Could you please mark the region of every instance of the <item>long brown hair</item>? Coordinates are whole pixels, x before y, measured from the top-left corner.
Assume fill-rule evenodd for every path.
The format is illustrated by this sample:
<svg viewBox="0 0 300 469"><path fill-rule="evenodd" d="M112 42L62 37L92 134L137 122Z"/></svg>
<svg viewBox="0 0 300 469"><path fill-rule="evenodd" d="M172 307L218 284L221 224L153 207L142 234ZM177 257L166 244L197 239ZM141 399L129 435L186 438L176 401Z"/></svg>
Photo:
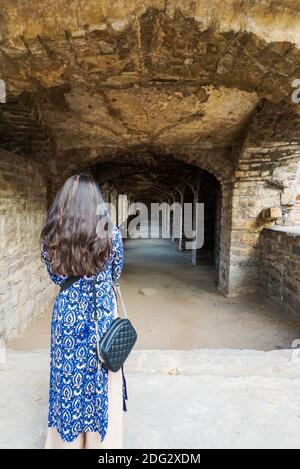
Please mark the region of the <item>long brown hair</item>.
<svg viewBox="0 0 300 469"><path fill-rule="evenodd" d="M41 234L41 239L48 255L52 271L61 275L91 276L103 268L112 251L111 234L111 226L99 186L91 175L79 174L70 177L57 194L48 214L47 220Z"/></svg>

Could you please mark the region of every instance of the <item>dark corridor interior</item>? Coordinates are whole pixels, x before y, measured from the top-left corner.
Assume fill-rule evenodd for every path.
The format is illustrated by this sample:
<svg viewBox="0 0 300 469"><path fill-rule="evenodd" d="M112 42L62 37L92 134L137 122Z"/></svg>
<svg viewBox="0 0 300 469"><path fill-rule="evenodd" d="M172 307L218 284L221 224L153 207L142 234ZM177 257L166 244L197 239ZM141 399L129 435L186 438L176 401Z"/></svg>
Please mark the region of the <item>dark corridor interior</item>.
<svg viewBox="0 0 300 469"><path fill-rule="evenodd" d="M124 222L128 226L133 220L133 224L137 223L137 218L141 218L139 210L134 208L143 203L148 208L149 237L151 234L151 207L167 203L171 208L174 203L191 205L193 213L193 226L195 230L195 203L204 204L204 243L202 248L198 250L196 263L213 264L218 268L220 247L221 213L221 186L217 179L209 172L193 165L186 163L172 155L162 155L149 151L141 151L130 155L117 155L108 163L101 163L94 165L91 169L94 176L100 185L106 202L116 205L116 217L120 219L118 197L122 195L127 197L128 204L133 208ZM184 231L181 239L173 237L173 242L177 243L179 250L186 250L185 236ZM176 223L172 210L168 215L168 224ZM172 226L170 226L169 234L172 239ZM160 212L161 218L162 222L162 212Z"/></svg>

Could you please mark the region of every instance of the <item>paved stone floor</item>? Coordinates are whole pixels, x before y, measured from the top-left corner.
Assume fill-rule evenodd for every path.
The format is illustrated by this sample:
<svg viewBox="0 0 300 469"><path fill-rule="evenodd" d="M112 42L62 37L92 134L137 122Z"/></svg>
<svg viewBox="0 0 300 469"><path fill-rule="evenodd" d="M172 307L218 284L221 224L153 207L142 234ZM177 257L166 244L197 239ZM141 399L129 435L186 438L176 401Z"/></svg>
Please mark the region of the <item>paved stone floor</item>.
<svg viewBox="0 0 300 469"><path fill-rule="evenodd" d="M129 241L126 245L123 290L130 315L140 335L136 348L126 364L129 397L128 411L125 415L125 448L300 448L300 363L295 358L295 352L287 350L295 338L300 338L299 325L283 316L279 309L257 298L224 298L216 289L214 269L208 266L191 267L188 253L181 255L164 241ZM6 362L0 366L0 448L42 448L47 423L49 316L41 319L21 336L9 342Z"/></svg>
<svg viewBox="0 0 300 469"><path fill-rule="evenodd" d="M300 365L292 360L290 351L274 351L270 352L202 349L191 351L134 351L128 362L126 368L129 396L128 411L125 415L124 432L125 448L300 448ZM48 356L45 350L30 352L8 351L6 364L1 366L0 379L1 390L0 403L0 448L41 448L44 442L47 412Z"/></svg>

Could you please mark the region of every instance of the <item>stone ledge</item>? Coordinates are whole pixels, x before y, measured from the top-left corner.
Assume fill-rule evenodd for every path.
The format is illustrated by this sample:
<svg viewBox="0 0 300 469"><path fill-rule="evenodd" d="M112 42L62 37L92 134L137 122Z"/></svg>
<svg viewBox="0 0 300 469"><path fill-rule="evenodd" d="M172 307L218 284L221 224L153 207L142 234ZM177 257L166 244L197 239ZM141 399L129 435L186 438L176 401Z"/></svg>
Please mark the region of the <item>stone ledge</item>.
<svg viewBox="0 0 300 469"><path fill-rule="evenodd" d="M270 227L263 229L266 231L273 231L287 234L289 236L300 236L300 223L299 225L287 226L276 226Z"/></svg>

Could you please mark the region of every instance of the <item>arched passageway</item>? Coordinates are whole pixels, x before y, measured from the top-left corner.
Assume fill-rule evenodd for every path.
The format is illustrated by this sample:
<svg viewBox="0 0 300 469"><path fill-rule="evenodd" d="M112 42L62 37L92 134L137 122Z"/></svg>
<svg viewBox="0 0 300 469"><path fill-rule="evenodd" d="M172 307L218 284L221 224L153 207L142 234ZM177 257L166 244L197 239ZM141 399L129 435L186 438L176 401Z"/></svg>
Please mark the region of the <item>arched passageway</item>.
<svg viewBox="0 0 300 469"><path fill-rule="evenodd" d="M217 289L218 277L216 267L206 262L194 266L191 262L191 253L179 251L175 244L165 239L128 239L124 241L125 266L122 278L122 289L128 312L138 332L139 337L136 350L177 350L210 349L239 349L272 350L289 348L294 338L300 334L299 322L287 319L279 308L265 301L263 296L251 295L234 298L226 298ZM27 332L9 342L9 346L15 349L28 351L43 349L48 346L48 335L50 316L48 310Z"/></svg>
<svg viewBox="0 0 300 469"><path fill-rule="evenodd" d="M298 1L208 0L83 1L2 0L0 22L0 337L15 349L8 352L9 365L0 377L4 382L1 411L5 417L1 444L41 446L42 416L45 412L50 310L57 290L50 285L40 259L40 231L53 196L68 176L81 171L93 174L101 186L106 201L117 206L112 216L127 231L128 219L134 223L134 213L128 214L126 201L135 204L177 204L175 210L161 209L165 217L152 228L169 229L170 238L132 239L125 239L124 295L140 339L131 363L132 397L132 419L126 445L130 447L215 447L216 441L224 447L299 446L299 367L286 350L299 335L300 287L300 231L295 222L300 144L299 80L300 60L300 14ZM200 217L196 203L204 203L204 245L201 230L195 238L184 231L185 203L191 204L190 225L194 230ZM36 379L28 393L21 392L34 375ZM268 353L228 348L272 350ZM189 413L181 403L190 402Z"/></svg>
<svg viewBox="0 0 300 469"><path fill-rule="evenodd" d="M227 298L219 291L221 272L220 257L225 254L221 242L228 232L228 227L222 223L222 207L227 210L226 199L227 195L226 186L222 185L212 173L183 161L175 155L166 155L140 148L131 154L120 153L109 163L99 162L88 169L99 183L113 220L122 230L125 249L125 268L122 280L125 298L132 318L139 332L138 349L174 349L217 348L270 350L289 347L299 327L297 321L288 320L276 306L267 303L262 291L235 298ZM20 348L44 347L49 323L48 311L34 327L34 343L32 339L32 330L10 343L14 347ZM197 203L202 207L200 225L204 232L203 242L199 247L194 245L198 212L195 207ZM184 220L189 224L187 234L183 225Z"/></svg>
<svg viewBox="0 0 300 469"><path fill-rule="evenodd" d="M63 6L60 0L53 1L51 8L41 1L38 8L26 0L17 10L4 0L1 15L0 78L5 81L6 97L0 108L1 172L1 200L4 206L2 236L4 247L0 260L0 268L3 273L3 311L0 326L3 336L8 337L30 324L54 293L42 287L42 268L38 265L38 232L47 208L58 188L67 177L75 172L86 171L95 174L109 200L117 200L120 194L129 194L134 201L176 201L182 205L184 199L206 201L206 231L205 246L192 250L192 264L213 262L218 270L218 289L230 297L261 291L276 300L288 314L299 317L299 283L288 265L299 266L299 239L287 238L293 246L283 255L284 270L280 269L273 250L282 252L275 227L290 224L296 197L294 186L300 157L298 92L294 85L300 65L298 8L290 2L242 2L228 1L225 13L222 0L215 0L204 7L201 2L129 1L111 5L106 2L99 8L96 1L88 0L83 10L79 0L74 0L72 8ZM8 292L16 284L19 299L12 305ZM23 278L32 279L34 295L30 295ZM185 250L186 240L182 233L178 238L178 249ZM264 14L270 21L266 30ZM23 233L15 242L14 233Z"/></svg>
<svg viewBox="0 0 300 469"><path fill-rule="evenodd" d="M92 168L92 172L101 186L107 203L112 205L113 217L122 229L123 237L132 236L141 236L137 230L136 234L128 233L128 229L132 231L136 228L137 222L149 225L145 236L166 238L175 243L180 251L188 249L191 253L191 260L194 265L200 263L213 263L218 269L219 263L221 224L221 204L222 196L221 185L213 175L197 166L185 163L172 156L159 154L150 151L140 150L137 154L121 155L108 165L99 163ZM155 226L160 224L160 228L157 232ZM139 216L134 217L137 211L141 212Z"/></svg>
<svg viewBox="0 0 300 469"><path fill-rule="evenodd" d="M28 0L12 14L8 3L4 0L1 21L0 65L7 95L0 107L0 163L1 241L3 245L0 258L1 284L0 334L6 339L26 329L43 311L48 309L56 292L45 284L46 278L40 261L39 231L55 192L68 176L79 171L91 172L101 185L106 201L116 205L115 221L122 214L121 225L127 226L125 194L129 203L177 204L177 210L163 211L168 217L164 227L170 230L169 252L177 259L187 259L191 285L201 287L201 279L206 267L214 274L207 274L207 288L231 298L252 294L275 300L287 316L298 320L300 303L299 266L299 237L296 229L285 229L292 221L297 193L295 189L300 158L300 114L292 96L294 82L300 61L299 36L294 20L299 13L297 7L275 8L268 31L264 29L263 15L269 11L265 1L259 6L245 0L236 9L232 0L223 16L220 0L215 0L213 8L199 9L196 2L145 2L126 2L126 9L117 5L99 12L94 1L86 1L87 8L66 8L66 15L58 16L56 9L50 11L40 2L37 11ZM193 237L185 232L186 203L191 205L190 224L194 230L199 220L197 203L204 204L204 244L200 243L203 232ZM286 24L287 17L290 21L289 33L279 25ZM179 288L185 298L184 283ZM23 23L26 16L31 18L30 23Z"/></svg>
<svg viewBox="0 0 300 469"><path fill-rule="evenodd" d="M213 174L194 165L186 163L172 155L163 155L145 149L130 154L119 154L109 163L97 163L89 169L99 183L113 220L122 229L125 252L125 266L122 281L126 303L139 334L138 349L176 349L215 348L272 350L289 347L299 329L299 322L285 318L279 308L266 302L262 291L235 298L226 298L219 290L221 272L220 268L221 240L227 234L227 226L222 225L222 202L224 210L224 195L221 184ZM35 342L33 346L32 331L10 343L12 347L21 348L44 347L50 318L47 312L34 327ZM204 232L203 243L196 248L193 242L198 213L195 207L197 203L202 207L200 225ZM186 233L183 224L184 220L189 225Z"/></svg>

